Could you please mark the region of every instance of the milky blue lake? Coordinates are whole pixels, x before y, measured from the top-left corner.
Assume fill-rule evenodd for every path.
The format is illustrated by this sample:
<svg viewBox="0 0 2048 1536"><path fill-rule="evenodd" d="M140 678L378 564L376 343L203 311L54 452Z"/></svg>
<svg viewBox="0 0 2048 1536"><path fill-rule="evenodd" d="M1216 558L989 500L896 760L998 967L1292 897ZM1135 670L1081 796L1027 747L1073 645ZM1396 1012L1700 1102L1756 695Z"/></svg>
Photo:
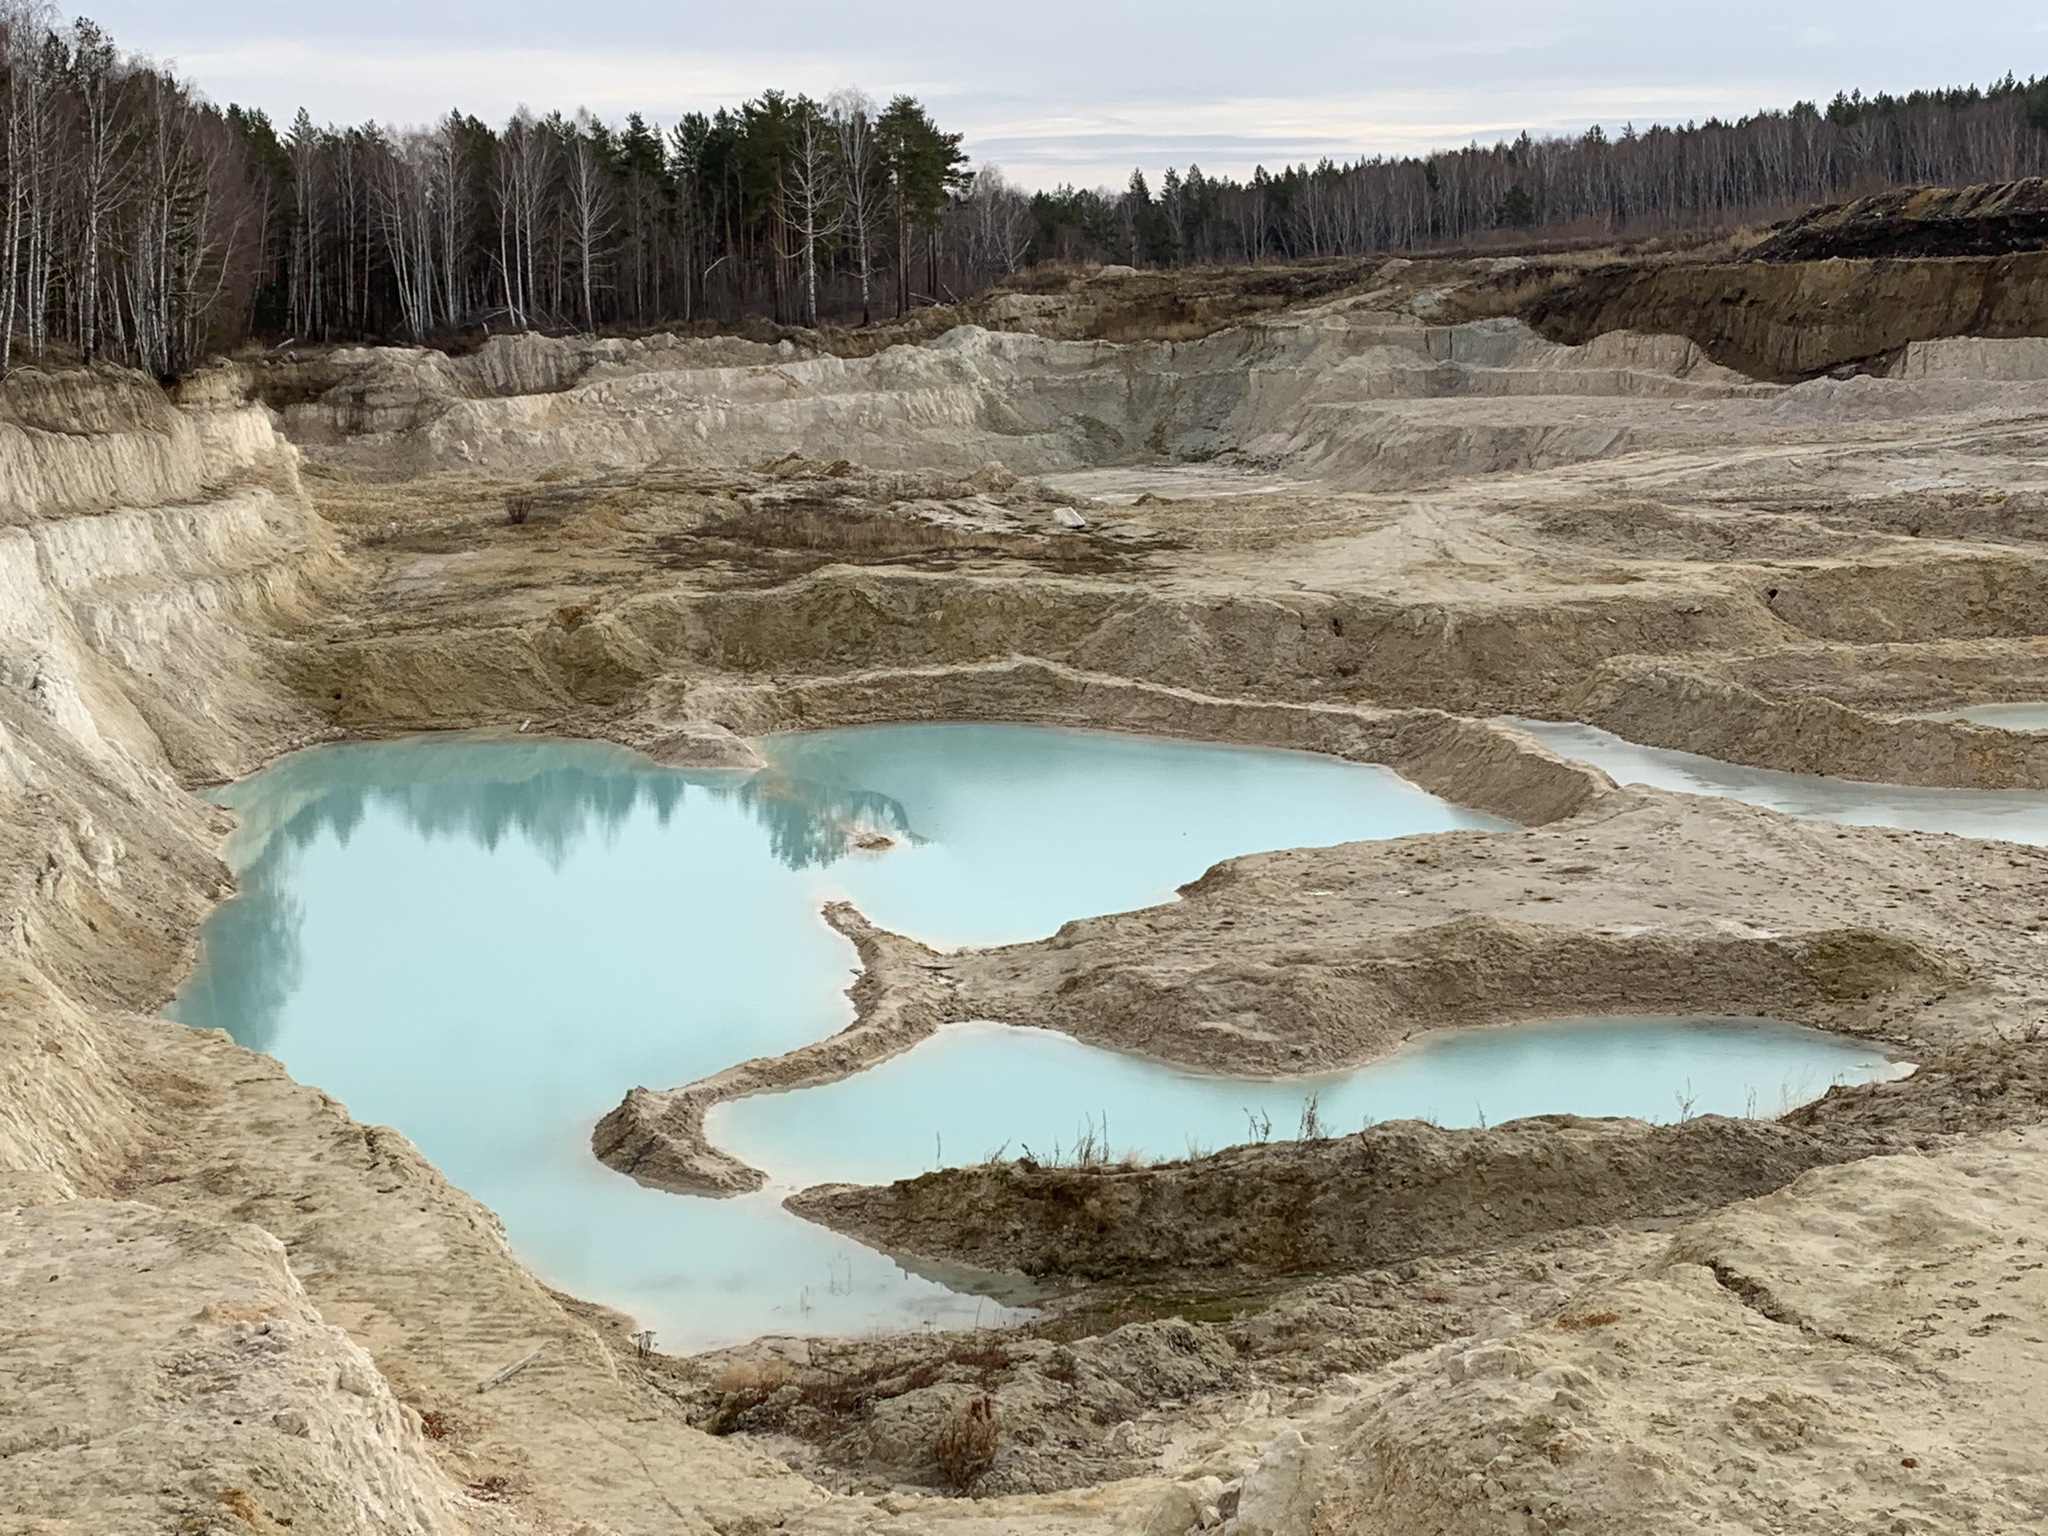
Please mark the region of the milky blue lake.
<svg viewBox="0 0 2048 1536"><path fill-rule="evenodd" d="M1308 1093L1332 1130L1410 1114L1458 1125L1554 1110L1673 1119L1685 1111L1762 1112L1892 1068L1872 1049L1766 1021L1597 1021L1447 1034L1352 1075L1286 1084L1201 1078L1031 1029L960 1025L853 1081L723 1107L713 1133L773 1176L769 1191L724 1202L648 1191L594 1161L589 1129L632 1085L678 1086L750 1056L784 1051L845 1026L855 953L818 915L825 901L850 898L875 922L941 947L1041 938L1069 919L1160 902L1219 859L1257 850L1504 826L1427 794L1383 768L1310 755L1020 725L879 726L768 739L766 771L675 771L605 743L459 734L310 749L216 793L241 819L225 850L241 888L206 924L198 967L169 1010L192 1025L220 1027L344 1102L358 1120L396 1126L457 1184L497 1212L519 1256L550 1284L634 1314L672 1351L778 1332L839 1333L998 1321L1012 1314L782 1211L789 1188L826 1179L887 1178L1089 1134L1160 1157L1246 1139L1254 1115L1292 1136Z"/></svg>

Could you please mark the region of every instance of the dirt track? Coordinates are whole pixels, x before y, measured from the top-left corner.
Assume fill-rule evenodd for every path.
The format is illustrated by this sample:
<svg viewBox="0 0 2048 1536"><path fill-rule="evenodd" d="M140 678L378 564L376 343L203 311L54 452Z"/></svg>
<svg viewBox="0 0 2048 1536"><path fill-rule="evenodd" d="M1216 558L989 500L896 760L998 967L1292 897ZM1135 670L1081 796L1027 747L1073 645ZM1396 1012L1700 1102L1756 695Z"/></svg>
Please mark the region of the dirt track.
<svg viewBox="0 0 2048 1536"><path fill-rule="evenodd" d="M8 1278L0 1370L20 1408L0 1447L0 1512L13 1528L565 1531L932 1530L1301 1536L1323 1530L1769 1529L1787 1507L1846 1531L1880 1505L1917 1528L2021 1529L2048 1507L2040 1447L1998 1438L2000 1406L2037 1378L2040 1135L1958 1110L1924 1149L1747 1183L1619 1192L1612 1233L1502 1228L1475 1254L1364 1251L1176 1326L1189 1292L1127 1297L1136 1334L1080 1304L1068 1337L902 1364L885 1392L867 1363L637 1362L618 1319L550 1295L507 1252L492 1220L409 1148L225 1041L151 1021L227 879L214 854L222 820L187 791L324 736L528 721L685 759L737 760L760 731L887 718L1017 718L1304 746L1383 762L1526 829L1264 855L1218 868L1173 906L1073 925L1051 942L948 958L952 1004L1194 1064L1280 1071L1364 1059L1423 1027L1624 1005L1778 1013L1975 1063L1940 1091L1974 1104L2014 1072L2048 1005L2048 864L2033 849L1800 822L1730 804L1611 787L1490 718L1586 719L1638 740L1769 766L1975 787L2048 787L2042 739L1901 714L2048 694L2048 341L1909 338L1864 351L1876 372L1782 386L1730 371L1714 339L1604 335L1567 349L1496 313L1523 267L1439 262L1364 272L1351 292L1234 328L1117 326L1116 282L983 310L993 325L865 357L743 342L500 342L462 361L394 351L202 375L172 398L126 375L15 380L0 395L0 1263ZM1006 1450L978 1504L875 1487L931 1483L934 1427L983 1391L1007 1404ZM1971 268L1901 263L1928 313L1960 305ZM539 1345L536 1363L487 1395L475 1383ZM1545 1155L1538 1122L1487 1136Z"/></svg>

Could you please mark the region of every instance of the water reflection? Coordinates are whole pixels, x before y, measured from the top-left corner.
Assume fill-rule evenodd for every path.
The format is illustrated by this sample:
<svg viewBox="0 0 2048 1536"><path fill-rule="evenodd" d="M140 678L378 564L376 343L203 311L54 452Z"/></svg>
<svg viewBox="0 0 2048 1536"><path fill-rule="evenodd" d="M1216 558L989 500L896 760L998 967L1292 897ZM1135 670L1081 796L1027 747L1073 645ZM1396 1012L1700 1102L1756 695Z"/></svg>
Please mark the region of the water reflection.
<svg viewBox="0 0 2048 1536"><path fill-rule="evenodd" d="M701 795L742 809L764 830L769 853L791 872L819 868L837 861L872 832L915 842L906 808L886 794L776 767L758 771L669 769L609 743L454 733L396 744L351 744L292 754L257 776L214 793L242 819L226 850L241 889L209 922L208 949L240 957L232 966L203 964L172 1005L170 1015L197 1027L223 1027L242 1044L267 1052L275 1045L280 1011L302 982L299 934L306 913L291 887L295 859L326 832L345 850L372 810L383 809L424 840L464 839L490 853L517 836L558 873L573 851L596 835L611 841L638 811L667 829L688 795Z"/></svg>
<svg viewBox="0 0 2048 1536"><path fill-rule="evenodd" d="M275 1054L297 1078L337 1096L360 1122L396 1125L456 1184L495 1210L520 1257L553 1285L631 1311L671 1348L706 1346L776 1330L823 1333L1000 1320L1001 1309L781 1211L777 1192L721 1203L644 1190L590 1157L589 1128L633 1084L684 1084L748 1057L785 1051L844 1027L856 954L818 915L825 900L849 897L881 925L942 944L1040 937L1072 918L1159 902L1221 858L1256 850L1499 824L1431 797L1384 769L1325 757L1016 726L886 726L769 740L763 772L674 772L608 744L472 735L320 749L288 759L219 795L241 818L226 850L242 888L207 924L199 968L171 1011Z"/></svg>
<svg viewBox="0 0 2048 1536"><path fill-rule="evenodd" d="M303 972L299 935L304 918L304 905L288 890L254 873L244 876L242 892L221 907L207 923L207 945L243 956L243 962L228 967L202 963L166 1011L170 1016L197 1027L225 1028L241 1045L268 1052L274 1044L285 1004L300 988Z"/></svg>
<svg viewBox="0 0 2048 1536"><path fill-rule="evenodd" d="M1832 1084L1887 1080L1905 1071L1870 1044L1764 1019L1605 1017L1439 1032L1363 1069L1280 1080L1250 1080L1197 1074L1041 1030L978 1022L949 1026L901 1056L840 1082L735 1101L714 1108L707 1127L714 1142L786 1183L886 1182L986 1156L1027 1154L1056 1164L1085 1146L1110 1159L1129 1151L1152 1161L1270 1136L1293 1138L1312 1116L1325 1132L1340 1135L1389 1118L1418 1118L1449 1127L1494 1124L1531 1115L1629 1116L1664 1123L1695 1115L1774 1116L1823 1094Z"/></svg>
<svg viewBox="0 0 2048 1536"><path fill-rule="evenodd" d="M857 830L871 827L909 835L908 813L886 794L809 775L798 777L776 768L756 771L670 769L611 743L453 733L394 744L352 744L292 754L253 778L220 790L214 798L242 813L244 829L231 850L252 869L271 856L270 842L300 848L324 830L333 829L344 845L372 803L395 809L412 829L429 838L465 835L489 851L515 831L555 865L596 828L612 831L643 806L663 825L692 790L745 805L767 831L772 853L792 870L822 865L846 853Z"/></svg>

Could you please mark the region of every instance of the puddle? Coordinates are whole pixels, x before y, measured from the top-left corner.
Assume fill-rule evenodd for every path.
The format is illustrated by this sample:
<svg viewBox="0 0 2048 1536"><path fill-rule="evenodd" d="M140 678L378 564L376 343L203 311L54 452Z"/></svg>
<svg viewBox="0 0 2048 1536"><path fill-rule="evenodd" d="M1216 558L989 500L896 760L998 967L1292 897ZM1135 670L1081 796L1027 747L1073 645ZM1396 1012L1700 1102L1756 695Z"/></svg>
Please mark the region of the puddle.
<svg viewBox="0 0 2048 1536"><path fill-rule="evenodd" d="M1694 754L1638 745L1591 725L1515 719L1511 721L1560 754L1594 764L1617 781L1691 793L1726 796L1802 818L2048 845L2048 793L2022 790L1974 790L1891 785L1745 767Z"/></svg>
<svg viewBox="0 0 2048 1536"><path fill-rule="evenodd" d="M845 1026L854 952L818 915L825 900L850 896L878 923L944 945L1041 937L1074 916L1157 903L1221 858L1253 850L1502 824L1436 799L1382 768L1318 756L1015 726L932 725L827 732L767 742L774 770L757 774L672 772L604 743L448 736L313 749L219 793L242 817L225 850L242 888L206 925L200 966L170 1012L278 1056L297 1078L335 1094L359 1120L398 1126L455 1182L498 1212L518 1253L551 1284L634 1313L671 1349L709 1346L772 1331L838 1332L1000 1319L1002 1308L903 1271L891 1261L779 1210L780 1191L724 1202L649 1192L595 1162L588 1129L632 1084L679 1085L748 1057L787 1050ZM895 845L863 852L877 832Z"/></svg>
<svg viewBox="0 0 2048 1536"><path fill-rule="evenodd" d="M713 1109L707 1128L714 1142L788 1183L885 1182L996 1153L1072 1161L1079 1147L1158 1160L1261 1138L1290 1139L1301 1133L1310 1097L1325 1134L1347 1134L1391 1117L1428 1119L1446 1127L1490 1124L1534 1114L1626 1115L1666 1123L1694 1114L1770 1116L1819 1096L1834 1084L1887 1080L1907 1071L1871 1046L1774 1021L1746 1019L1601 1018L1440 1032L1372 1065L1351 1072L1277 1081L1208 1077L1093 1047L1054 1032L988 1023L953 1025L903 1055L841 1082L736 1101Z"/></svg>
<svg viewBox="0 0 2048 1536"><path fill-rule="evenodd" d="M2038 702L1975 705L1961 710L1945 711L1917 717L1938 720L1959 720L2019 732L2048 731L2048 703Z"/></svg>
<svg viewBox="0 0 2048 1536"><path fill-rule="evenodd" d="M1316 482L1282 478L1252 470L1214 464L1190 464L1080 470L1041 476L1044 485L1065 494L1090 498L1110 505L1129 506L1148 494L1167 500L1195 500L1281 493L1313 487Z"/></svg>

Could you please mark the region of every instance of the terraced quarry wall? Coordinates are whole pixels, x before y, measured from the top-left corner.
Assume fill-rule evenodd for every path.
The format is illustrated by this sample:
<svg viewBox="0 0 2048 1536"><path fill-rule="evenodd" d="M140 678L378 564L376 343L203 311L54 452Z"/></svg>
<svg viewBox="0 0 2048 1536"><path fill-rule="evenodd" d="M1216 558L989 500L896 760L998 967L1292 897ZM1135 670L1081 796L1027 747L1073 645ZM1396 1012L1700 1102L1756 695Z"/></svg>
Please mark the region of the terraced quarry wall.
<svg viewBox="0 0 2048 1536"><path fill-rule="evenodd" d="M1204 336L1126 344L974 329L860 358L738 342L497 340L465 360L394 348L204 373L171 394L128 374L19 375L0 398L0 1306L0 1374L15 1412L0 1443L0 1514L20 1530L920 1531L1253 1533L1768 1528L1790 1507L1841 1531L1884 1512L1939 1528L2021 1529L2045 1507L2039 1449L2000 1429L2041 1371L2035 1108L2048 859L2029 846L1803 821L1718 800L1616 786L1491 717L1575 718L1740 762L1965 787L2043 787L2039 739L1907 714L2047 695L2040 343L1944 335L1989 326L1970 268L1927 263L1882 276L1910 321L1880 376L1771 383L1853 343L1805 313L1798 265L1738 273L1766 299L1734 343L1659 324L1661 297L1563 347L1511 319L1446 323L1496 281L1486 264L1392 272L1343 297ZM495 1222L404 1142L226 1040L152 1019L229 877L215 855L225 819L191 792L312 739L470 724L604 735L677 761L738 761L757 732L899 718L1019 719L1284 745L1378 760L1524 828L1268 854L1218 867L1170 906L1072 924L1051 940L935 960L970 1010L1188 1064L1279 1072L1369 1058L1428 1028L1632 1003L1783 1013L1950 1065L1804 1126L1688 1131L1768 1153L1696 1179L1641 1125L1571 1132L1615 1149L1598 1210L1576 1205L1565 1142L1539 1121L1459 1140L1484 1192L1460 1243L1327 1241L1311 1266L1209 1317L1193 1280L1316 1160L1288 1148L1239 1149L1214 1171L1051 1178L970 1170L938 1179L1150 1190L1062 1211L1073 1250L1144 1254L1150 1290L1016 1343L764 1344L709 1363L641 1358L622 1320L549 1292L509 1252ZM1005 1448L979 1503L938 1495L934 1427L979 1395L1002 1405ZM942 1216L910 1203L892 1240L941 1250ZM1712 274L1640 282L1696 317ZM836 1193L855 1231L905 1195Z"/></svg>

